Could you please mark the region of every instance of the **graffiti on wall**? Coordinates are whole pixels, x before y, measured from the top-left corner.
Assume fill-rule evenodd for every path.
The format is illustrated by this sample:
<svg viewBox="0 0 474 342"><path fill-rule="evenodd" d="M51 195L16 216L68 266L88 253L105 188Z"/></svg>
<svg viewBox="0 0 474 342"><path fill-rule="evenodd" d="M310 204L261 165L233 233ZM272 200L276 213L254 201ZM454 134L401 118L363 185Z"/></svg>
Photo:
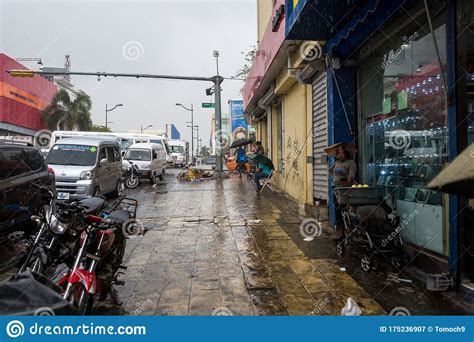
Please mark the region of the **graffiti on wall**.
<svg viewBox="0 0 474 342"><path fill-rule="evenodd" d="M303 143L300 143L298 136L293 138L290 136L287 141L286 148L287 154L285 160L286 167L293 179L296 179L300 177L301 170L300 159L301 151L303 147Z"/></svg>

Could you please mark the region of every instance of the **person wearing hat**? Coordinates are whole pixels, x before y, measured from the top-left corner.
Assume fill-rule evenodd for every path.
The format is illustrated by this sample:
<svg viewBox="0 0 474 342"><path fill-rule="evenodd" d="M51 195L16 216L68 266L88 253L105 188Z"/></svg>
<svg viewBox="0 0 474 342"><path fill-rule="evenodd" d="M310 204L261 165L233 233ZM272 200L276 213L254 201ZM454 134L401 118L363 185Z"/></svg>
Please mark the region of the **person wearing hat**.
<svg viewBox="0 0 474 342"><path fill-rule="evenodd" d="M340 146L337 150L335 155L336 159L333 165L328 169L333 178L333 187L345 187L353 185L355 178L357 170L357 166L355 162L351 159L351 155L350 151L343 146Z"/></svg>

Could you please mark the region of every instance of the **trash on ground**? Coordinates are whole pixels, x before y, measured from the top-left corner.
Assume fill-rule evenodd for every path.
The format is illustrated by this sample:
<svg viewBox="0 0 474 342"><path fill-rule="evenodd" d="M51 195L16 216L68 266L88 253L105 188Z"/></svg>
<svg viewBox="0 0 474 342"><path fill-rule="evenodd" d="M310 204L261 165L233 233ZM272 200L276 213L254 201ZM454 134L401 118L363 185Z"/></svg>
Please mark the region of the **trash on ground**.
<svg viewBox="0 0 474 342"><path fill-rule="evenodd" d="M303 239L305 240L303 241L310 242L314 240L314 238L312 237L307 237Z"/></svg>
<svg viewBox="0 0 474 342"><path fill-rule="evenodd" d="M350 297L349 297L346 304L342 309L341 312L341 316L360 316L362 312L358 304Z"/></svg>
<svg viewBox="0 0 474 342"><path fill-rule="evenodd" d="M195 181L193 182L199 181L203 179L210 179L212 176L211 172L200 169L187 169L189 170L184 170L179 173L178 178L179 181Z"/></svg>
<svg viewBox="0 0 474 342"><path fill-rule="evenodd" d="M342 272L346 272L347 271L345 267L341 267L340 269Z"/></svg>

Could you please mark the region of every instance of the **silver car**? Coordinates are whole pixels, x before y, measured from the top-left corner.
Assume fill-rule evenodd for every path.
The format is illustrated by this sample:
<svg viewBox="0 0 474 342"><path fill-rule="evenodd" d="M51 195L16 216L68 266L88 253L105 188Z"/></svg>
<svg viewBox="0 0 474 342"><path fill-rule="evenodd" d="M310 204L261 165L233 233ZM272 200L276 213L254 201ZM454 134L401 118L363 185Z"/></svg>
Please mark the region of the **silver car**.
<svg viewBox="0 0 474 342"><path fill-rule="evenodd" d="M98 137L82 137L80 138L68 138L57 141L50 150L46 158L46 164L55 171L56 186L59 199L80 198L110 194L116 196L120 196L122 192L122 160L120 148L118 142L110 138Z"/></svg>

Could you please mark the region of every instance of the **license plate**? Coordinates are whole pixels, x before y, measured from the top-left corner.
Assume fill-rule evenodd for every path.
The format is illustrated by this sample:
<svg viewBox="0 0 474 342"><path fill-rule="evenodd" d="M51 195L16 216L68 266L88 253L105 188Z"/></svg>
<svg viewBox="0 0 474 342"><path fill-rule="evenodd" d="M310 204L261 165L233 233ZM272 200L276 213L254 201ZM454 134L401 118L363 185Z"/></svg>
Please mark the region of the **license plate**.
<svg viewBox="0 0 474 342"><path fill-rule="evenodd" d="M58 195L58 199L61 200L68 200L70 198L70 194L69 193L59 192Z"/></svg>

